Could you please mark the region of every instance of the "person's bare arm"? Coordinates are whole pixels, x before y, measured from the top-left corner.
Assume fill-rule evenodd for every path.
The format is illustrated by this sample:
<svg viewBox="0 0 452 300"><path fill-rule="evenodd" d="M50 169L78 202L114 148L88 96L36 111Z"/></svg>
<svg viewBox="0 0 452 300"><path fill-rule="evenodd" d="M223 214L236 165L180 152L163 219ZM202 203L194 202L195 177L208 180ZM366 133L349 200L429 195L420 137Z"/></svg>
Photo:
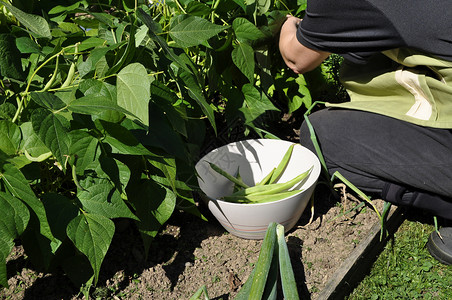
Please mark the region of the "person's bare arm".
<svg viewBox="0 0 452 300"><path fill-rule="evenodd" d="M298 18L292 16L288 16L287 19L281 28L279 46L280 52L287 66L299 75L312 70L321 64L331 53L311 49L301 44L297 39L296 34L298 25L301 20Z"/></svg>

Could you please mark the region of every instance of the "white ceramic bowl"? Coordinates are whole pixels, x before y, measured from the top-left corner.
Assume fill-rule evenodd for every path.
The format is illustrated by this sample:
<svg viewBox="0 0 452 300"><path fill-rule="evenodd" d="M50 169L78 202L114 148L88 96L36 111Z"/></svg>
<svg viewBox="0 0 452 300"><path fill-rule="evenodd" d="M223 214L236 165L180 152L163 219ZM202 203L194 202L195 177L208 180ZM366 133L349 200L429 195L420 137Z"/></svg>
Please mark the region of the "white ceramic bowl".
<svg viewBox="0 0 452 300"><path fill-rule="evenodd" d="M195 166L198 173L198 183L203 193L202 198L207 204L210 211L227 231L236 236L248 239L263 239L269 223L274 222L284 225L286 231L290 230L297 222L301 216L313 192L321 170L320 163L316 155L306 148L298 144L294 147L292 155L284 172L278 182L285 182L313 167L308 178L293 189L303 190L293 196L277 201L259 204L247 204L226 202L217 199L232 194L233 184L223 176L212 170L208 162L214 163L231 175L236 175L238 169L244 182L251 186L258 182L269 172L278 165L288 148L293 142L271 139L251 139L225 145L210 152L201 159Z"/></svg>

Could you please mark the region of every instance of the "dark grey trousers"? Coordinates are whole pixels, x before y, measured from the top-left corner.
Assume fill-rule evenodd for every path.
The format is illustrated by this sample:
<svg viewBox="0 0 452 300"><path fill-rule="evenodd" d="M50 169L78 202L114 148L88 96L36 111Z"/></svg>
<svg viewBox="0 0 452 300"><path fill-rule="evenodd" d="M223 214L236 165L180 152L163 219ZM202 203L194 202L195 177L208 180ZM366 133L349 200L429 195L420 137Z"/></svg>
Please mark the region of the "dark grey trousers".
<svg viewBox="0 0 452 300"><path fill-rule="evenodd" d="M337 170L347 179L363 191L379 193L386 200L399 205L409 205L428 210L437 215L452 220L452 130L423 127L381 115L362 111L339 109L324 109L308 116L313 126L328 168L331 175ZM301 144L310 149L315 153L307 126L303 122L300 133Z"/></svg>

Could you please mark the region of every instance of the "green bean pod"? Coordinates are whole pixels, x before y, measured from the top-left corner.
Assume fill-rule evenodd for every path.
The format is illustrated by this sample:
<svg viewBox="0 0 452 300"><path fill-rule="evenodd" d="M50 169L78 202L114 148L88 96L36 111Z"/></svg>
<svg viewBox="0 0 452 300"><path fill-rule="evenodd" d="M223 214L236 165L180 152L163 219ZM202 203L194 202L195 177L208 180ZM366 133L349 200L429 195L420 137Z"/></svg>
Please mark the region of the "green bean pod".
<svg viewBox="0 0 452 300"><path fill-rule="evenodd" d="M311 171L313 167L305 172L286 182L282 183L277 183L265 185L259 185L251 187L245 188L228 196L236 196L259 195L268 195L278 193L289 189L306 178Z"/></svg>
<svg viewBox="0 0 452 300"><path fill-rule="evenodd" d="M41 162L47 159L51 156L52 156L52 152L43 153L37 157L32 157L28 151L26 150L24 150L24 154L26 158L30 161L35 162Z"/></svg>
<svg viewBox="0 0 452 300"><path fill-rule="evenodd" d="M232 182L244 188L248 188L250 187L246 184L240 179L238 179L226 172L216 165L214 163L208 162L211 168L216 172L225 177Z"/></svg>
<svg viewBox="0 0 452 300"><path fill-rule="evenodd" d="M234 184L234 186L233 191L235 192L242 189L243 187L237 184ZM243 182L242 177L241 177L239 169L237 171L237 175L234 177L238 180L242 182Z"/></svg>
<svg viewBox="0 0 452 300"><path fill-rule="evenodd" d="M65 87L69 86L74 76L75 72L75 68L76 64L73 62L72 62L69 69L66 79L64 82L61 86L61 88L65 88Z"/></svg>
<svg viewBox="0 0 452 300"><path fill-rule="evenodd" d="M293 151L294 147L297 144L291 144L283 157L279 164L276 168L271 177L269 181L269 183L273 183L280 178L281 175L284 171L287 166Z"/></svg>
<svg viewBox="0 0 452 300"><path fill-rule="evenodd" d="M292 196L301 192L303 190L294 190L290 191L284 191L279 193L267 195L258 195L236 196L227 196L222 198L222 200L229 202L238 203L252 203L256 204L272 202L284 199Z"/></svg>
<svg viewBox="0 0 452 300"><path fill-rule="evenodd" d="M41 91L47 91L51 88L54 83L55 82L58 71L59 65L59 55L57 55L56 58L56 63L54 72L49 80Z"/></svg>
<svg viewBox="0 0 452 300"><path fill-rule="evenodd" d="M268 183L270 179L273 175L273 174L276 169L277 168L273 168L260 182L255 185L264 185Z"/></svg>
<svg viewBox="0 0 452 300"><path fill-rule="evenodd" d="M231 44L233 35L232 35L231 31L229 31L227 37L227 38L223 45L216 49L214 50L217 52L221 52L226 50Z"/></svg>

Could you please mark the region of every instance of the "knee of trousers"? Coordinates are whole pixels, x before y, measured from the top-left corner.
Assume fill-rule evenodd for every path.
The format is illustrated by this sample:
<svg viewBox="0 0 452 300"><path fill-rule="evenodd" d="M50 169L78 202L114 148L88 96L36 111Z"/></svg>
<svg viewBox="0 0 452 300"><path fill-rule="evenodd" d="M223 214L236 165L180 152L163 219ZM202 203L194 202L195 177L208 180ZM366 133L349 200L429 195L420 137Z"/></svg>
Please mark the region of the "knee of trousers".
<svg viewBox="0 0 452 300"><path fill-rule="evenodd" d="M386 183L382 191L382 199L399 206L406 206L415 207L419 209L425 210L439 217L452 220L452 200L438 195L420 191L412 191L403 186L392 183Z"/></svg>

